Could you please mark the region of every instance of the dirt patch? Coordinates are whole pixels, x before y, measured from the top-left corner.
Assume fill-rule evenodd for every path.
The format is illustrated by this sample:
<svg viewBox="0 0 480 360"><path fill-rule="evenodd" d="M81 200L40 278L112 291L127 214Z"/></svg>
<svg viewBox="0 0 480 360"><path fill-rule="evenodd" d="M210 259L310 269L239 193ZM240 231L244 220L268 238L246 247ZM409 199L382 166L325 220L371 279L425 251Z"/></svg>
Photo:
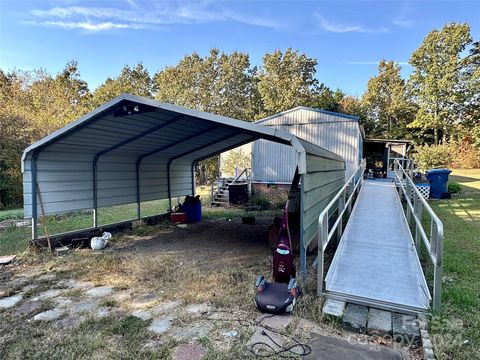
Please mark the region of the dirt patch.
<svg viewBox="0 0 480 360"><path fill-rule="evenodd" d="M18 296L20 300L10 307L0 311L0 358L53 358L156 358L167 359L175 356L186 344L201 346L208 358L250 358L248 341L253 334L258 313L253 305L253 281L258 274L270 275L271 250L268 246L268 228L273 219L257 218L256 225L243 225L240 219L212 219L180 229L172 226L159 226L135 229L114 239L104 251L96 252L89 249L78 249L63 257L40 253L32 257L20 257L17 266L8 268L2 288L8 296ZM346 335L334 324L322 323L313 281L303 284L304 295L297 306L291 331L295 329L301 317L311 320L326 334Z"/></svg>

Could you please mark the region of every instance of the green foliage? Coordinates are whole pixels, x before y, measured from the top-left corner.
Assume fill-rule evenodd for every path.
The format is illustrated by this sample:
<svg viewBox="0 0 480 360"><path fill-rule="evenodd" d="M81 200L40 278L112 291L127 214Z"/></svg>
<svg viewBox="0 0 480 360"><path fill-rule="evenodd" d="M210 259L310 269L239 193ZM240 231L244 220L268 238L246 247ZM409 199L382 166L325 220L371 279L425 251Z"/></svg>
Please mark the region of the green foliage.
<svg viewBox="0 0 480 360"><path fill-rule="evenodd" d="M468 62L461 57L464 50L471 43L470 28L467 24L460 24L453 23L445 25L441 30L434 30L428 34L421 45L412 55L409 62L414 67L409 82L410 91L419 107L415 119L409 126L432 131L434 135L434 143L439 144L439 134L442 133L442 142L446 142L448 137L452 134L453 126L456 122L461 122L463 118L459 116L464 108L470 106L472 92L464 90L470 87L470 75L465 76Z"/></svg>
<svg viewBox="0 0 480 360"><path fill-rule="evenodd" d="M235 169L238 168L239 172L251 166L251 157L240 148L237 149L234 149L229 151L225 157L222 163L221 168L222 173L228 174L232 176L235 174Z"/></svg>
<svg viewBox="0 0 480 360"><path fill-rule="evenodd" d="M454 182L449 182L448 185L448 192L451 193L457 193L461 191L461 187L458 183Z"/></svg>
<svg viewBox="0 0 480 360"><path fill-rule="evenodd" d="M369 125L369 135L373 137L392 139L407 138L407 133L406 126L414 118L415 106L407 95L405 81L401 78L399 65L392 61L386 61L382 60L379 65L379 74L368 81L367 89L362 99L365 110L366 121Z"/></svg>
<svg viewBox="0 0 480 360"><path fill-rule="evenodd" d="M263 111L259 117L264 117L302 105L305 106L313 106L320 91L321 87L315 76L317 61L289 48L283 53L279 49L273 53L264 55L263 60L263 64L259 74L258 90L262 98Z"/></svg>
<svg viewBox="0 0 480 360"><path fill-rule="evenodd" d="M262 209L269 209L272 205L271 201L270 200L267 196L260 194L256 194L251 197L248 204L251 206L258 206Z"/></svg>
<svg viewBox="0 0 480 360"><path fill-rule="evenodd" d="M154 82L156 91L155 98L159 100L191 108L214 113L225 116L252 121L256 112L258 97L254 80L255 69L251 69L248 54L234 51L232 54L220 53L218 49L212 49L209 55L203 58L196 53L184 57L177 65L168 67L156 73L154 77Z"/></svg>
<svg viewBox="0 0 480 360"><path fill-rule="evenodd" d="M97 107L124 93L150 98L153 96L153 82L149 74L148 70L144 67L142 63L138 63L132 68L127 65L124 66L117 78L107 78L106 81L95 90L91 103L92 107Z"/></svg>
<svg viewBox="0 0 480 360"><path fill-rule="evenodd" d="M433 168L442 167L448 167L453 159L452 150L453 150L452 146L443 144L441 145L426 145L417 147L413 156L416 163L422 171L426 171Z"/></svg>

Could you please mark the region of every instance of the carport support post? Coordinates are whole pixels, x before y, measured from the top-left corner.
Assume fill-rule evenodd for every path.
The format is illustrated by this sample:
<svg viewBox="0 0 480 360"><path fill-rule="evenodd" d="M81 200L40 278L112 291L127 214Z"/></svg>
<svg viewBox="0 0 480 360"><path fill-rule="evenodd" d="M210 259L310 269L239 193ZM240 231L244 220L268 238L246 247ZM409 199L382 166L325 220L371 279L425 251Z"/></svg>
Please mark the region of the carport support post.
<svg viewBox="0 0 480 360"><path fill-rule="evenodd" d="M192 196L195 196L196 190L196 186L195 169L196 164L197 163L193 162L191 167L192 185Z"/></svg>
<svg viewBox="0 0 480 360"><path fill-rule="evenodd" d="M303 226L304 216L303 211L305 203L305 198L304 185L305 181L303 173L301 176L301 203L300 208L302 213L301 214L301 219L300 224L301 222L300 239L300 273L303 280L305 280L306 276L306 253L304 233Z"/></svg>
<svg viewBox="0 0 480 360"><path fill-rule="evenodd" d="M37 167L38 151L35 151L32 156L31 169L31 185L32 207L32 225L31 223L32 229L32 240L36 240L38 236L37 228L38 222L37 199Z"/></svg>
<svg viewBox="0 0 480 360"><path fill-rule="evenodd" d="M97 195L97 165L98 155L94 157L93 166L93 227L97 227L98 226Z"/></svg>
<svg viewBox="0 0 480 360"><path fill-rule="evenodd" d="M170 169L172 160L171 158L167 164L167 185L168 193L169 207L169 211L172 212L172 205L171 190L170 173Z"/></svg>
<svg viewBox="0 0 480 360"><path fill-rule="evenodd" d="M141 217L141 210L140 191L140 174L139 176L140 161L137 160L136 165L136 192L137 212L137 219L140 219Z"/></svg>

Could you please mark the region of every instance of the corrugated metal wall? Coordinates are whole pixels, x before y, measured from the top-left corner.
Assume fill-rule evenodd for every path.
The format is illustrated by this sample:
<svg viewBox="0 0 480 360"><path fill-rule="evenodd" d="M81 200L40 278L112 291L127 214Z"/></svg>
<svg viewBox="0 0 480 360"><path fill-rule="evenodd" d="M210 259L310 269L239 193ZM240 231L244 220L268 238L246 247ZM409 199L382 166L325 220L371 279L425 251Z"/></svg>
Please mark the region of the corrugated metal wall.
<svg viewBox="0 0 480 360"><path fill-rule="evenodd" d="M287 132L340 155L346 161L346 177L350 176L355 170L361 159L362 138L358 122L354 117L319 111L307 108L297 108L257 122L262 125L275 128ZM271 182L291 182L295 169L295 160L293 150L287 146L277 144L264 140L259 140L254 143L252 153L252 165L253 177L254 181Z"/></svg>
<svg viewBox="0 0 480 360"><path fill-rule="evenodd" d="M317 236L318 230L318 217L325 207L344 184L345 172L345 163L339 159L320 157L311 154L307 154L307 173L302 176L302 225L305 248Z"/></svg>

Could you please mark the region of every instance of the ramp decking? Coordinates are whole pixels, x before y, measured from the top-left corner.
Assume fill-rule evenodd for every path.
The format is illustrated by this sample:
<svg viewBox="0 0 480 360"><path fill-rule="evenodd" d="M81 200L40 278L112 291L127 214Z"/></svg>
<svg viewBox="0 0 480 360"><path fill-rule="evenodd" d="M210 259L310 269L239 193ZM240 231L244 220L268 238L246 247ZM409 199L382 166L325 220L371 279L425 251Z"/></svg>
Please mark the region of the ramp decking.
<svg viewBox="0 0 480 360"><path fill-rule="evenodd" d="M390 310L409 312L424 312L429 309L430 295L422 270L394 183L389 180L366 180L361 190L325 280L327 297L335 298Z"/></svg>

